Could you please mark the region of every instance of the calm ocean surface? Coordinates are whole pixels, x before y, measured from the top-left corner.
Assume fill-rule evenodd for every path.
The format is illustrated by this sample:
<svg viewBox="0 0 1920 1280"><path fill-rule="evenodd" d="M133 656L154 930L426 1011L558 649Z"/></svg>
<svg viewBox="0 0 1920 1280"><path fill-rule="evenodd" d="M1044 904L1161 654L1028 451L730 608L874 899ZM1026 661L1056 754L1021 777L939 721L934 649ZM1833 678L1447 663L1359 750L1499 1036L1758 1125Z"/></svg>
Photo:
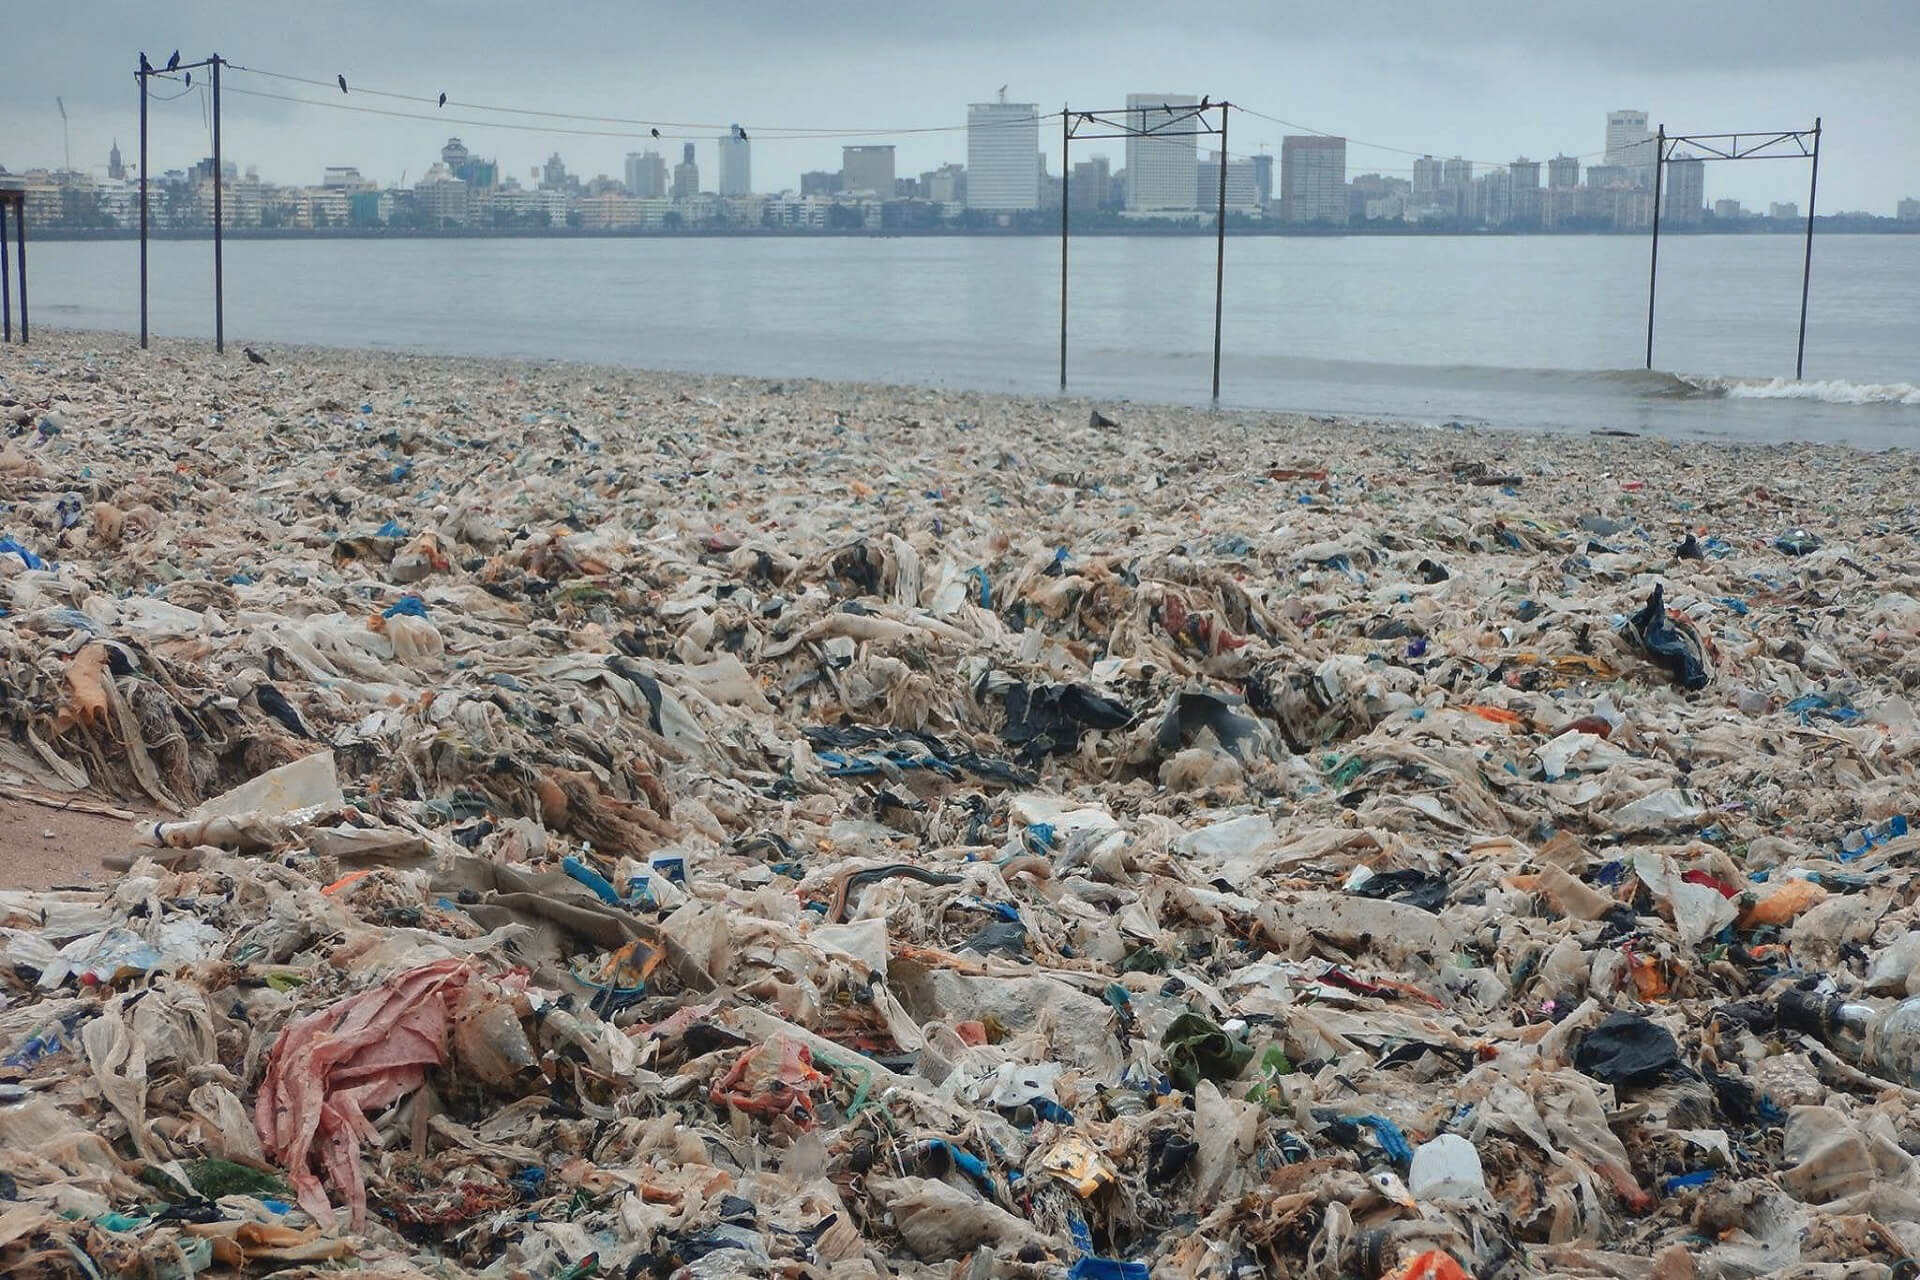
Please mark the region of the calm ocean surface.
<svg viewBox="0 0 1920 1280"><path fill-rule="evenodd" d="M1425 423L1463 421L1544 430L1622 429L1680 437L1920 446L1920 236L1829 236L1816 239L1805 383L1792 383L1802 241L1792 236L1663 237L1654 376L1643 372L1648 243L1644 237L1229 238L1222 401L1236 407L1385 414ZM1045 394L1057 387L1059 242L1042 238L235 241L225 247L227 335L231 344L284 342L574 360L658 369L863 380ZM1085 237L1072 241L1069 391L1082 396L1205 403L1209 392L1214 275L1211 238ZM137 330L137 244L40 241L29 245L33 312L43 325ZM211 337L211 243L153 243L151 325L157 334Z"/></svg>

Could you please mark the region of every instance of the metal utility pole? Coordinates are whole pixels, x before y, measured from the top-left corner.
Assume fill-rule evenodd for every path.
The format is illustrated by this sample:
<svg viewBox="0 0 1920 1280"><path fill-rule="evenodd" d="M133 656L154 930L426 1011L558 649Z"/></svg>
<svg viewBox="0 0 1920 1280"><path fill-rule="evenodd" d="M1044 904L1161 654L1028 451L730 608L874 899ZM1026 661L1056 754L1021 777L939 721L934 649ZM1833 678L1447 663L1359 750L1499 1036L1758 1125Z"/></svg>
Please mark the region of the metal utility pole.
<svg viewBox="0 0 1920 1280"><path fill-rule="evenodd" d="M139 93L139 200L140 222L139 249L139 287L140 343L142 350L149 346L148 319L148 77L151 71L143 63L135 72Z"/></svg>
<svg viewBox="0 0 1920 1280"><path fill-rule="evenodd" d="M223 261L223 203L224 171L222 166L220 77L221 59L217 53L209 58L212 82L212 143L214 167L213 237L216 326L216 354L224 354Z"/></svg>
<svg viewBox="0 0 1920 1280"><path fill-rule="evenodd" d="M1811 171L1803 267L1803 280L1796 361L1796 381L1803 380L1804 353L1816 200L1821 119L1817 116L1812 131Z"/></svg>
<svg viewBox="0 0 1920 1280"><path fill-rule="evenodd" d="M1068 312L1068 240L1070 189L1070 169L1068 158L1070 116L1063 103L1062 120L1062 167L1060 301L1060 358L1059 389L1063 394L1066 389L1067 330Z"/></svg>
<svg viewBox="0 0 1920 1280"><path fill-rule="evenodd" d="M1661 175L1673 149L1685 143L1704 153L1682 157L1685 164L1711 161L1769 159L1810 159L1812 163L1803 270L1799 333L1795 379L1803 378L1805 334L1808 303L1821 120L1817 116L1812 129L1690 135L1682 134L1667 135L1662 124L1657 136L1655 202L1649 287L1646 368L1653 368L1653 329L1660 214Z"/></svg>
<svg viewBox="0 0 1920 1280"><path fill-rule="evenodd" d="M1659 234L1661 210L1662 178L1666 153L1664 126L1662 122L1656 136L1656 166L1653 202L1646 354L1646 369L1651 370L1653 366L1653 341Z"/></svg>
<svg viewBox="0 0 1920 1280"><path fill-rule="evenodd" d="M1212 374L1212 401L1217 407L1220 397L1221 340L1224 273L1224 249L1228 160L1227 137L1227 106L1221 105L1220 138L1216 252L1216 296Z"/></svg>
<svg viewBox="0 0 1920 1280"><path fill-rule="evenodd" d="M1143 107L1088 111L1062 110L1063 180L1061 235L1061 283L1060 388L1066 390L1067 336L1068 186L1070 182L1070 145L1073 140L1219 137L1221 141L1216 238L1216 291L1214 325L1212 396L1216 405L1219 399L1222 328L1227 152L1226 148L1227 116L1232 104L1212 101L1209 95L1198 104L1164 105L1151 111ZM1208 116L1216 110L1221 114L1217 125ZM1100 133L1082 131L1098 127L1109 131Z"/></svg>

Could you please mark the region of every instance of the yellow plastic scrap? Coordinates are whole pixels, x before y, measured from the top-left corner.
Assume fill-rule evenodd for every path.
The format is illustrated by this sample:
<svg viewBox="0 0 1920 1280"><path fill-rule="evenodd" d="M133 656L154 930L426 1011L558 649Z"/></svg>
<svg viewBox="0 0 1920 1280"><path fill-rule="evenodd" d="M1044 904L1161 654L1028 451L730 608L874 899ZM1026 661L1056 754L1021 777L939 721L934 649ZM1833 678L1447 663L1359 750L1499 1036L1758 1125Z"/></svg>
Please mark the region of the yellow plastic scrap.
<svg viewBox="0 0 1920 1280"><path fill-rule="evenodd" d="M1116 1181L1117 1173L1111 1164L1084 1138L1073 1136L1062 1140L1042 1157L1042 1168L1072 1188L1083 1198L1092 1196L1096 1191Z"/></svg>

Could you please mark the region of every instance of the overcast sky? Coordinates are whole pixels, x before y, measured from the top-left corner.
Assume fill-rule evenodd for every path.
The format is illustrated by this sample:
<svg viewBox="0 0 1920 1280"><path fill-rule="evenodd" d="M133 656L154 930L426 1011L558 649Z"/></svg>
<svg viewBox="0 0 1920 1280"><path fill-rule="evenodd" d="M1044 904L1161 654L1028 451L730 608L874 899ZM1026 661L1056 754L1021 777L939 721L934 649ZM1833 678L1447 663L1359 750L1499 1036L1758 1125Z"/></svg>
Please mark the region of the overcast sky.
<svg viewBox="0 0 1920 1280"><path fill-rule="evenodd" d="M237 64L370 88L527 109L747 127L756 191L795 187L802 169L837 169L843 141L896 142L901 176L965 158L965 132L894 132L964 125L965 106L1008 84L1010 100L1079 108L1121 106L1130 91L1207 94L1349 138L1348 173L1406 171L1412 160L1356 141L1492 161L1600 151L1607 110L1634 106L1679 133L1805 126L1824 116L1820 207L1890 213L1897 198L1920 194L1920 0L1684 0L1381 2L979 0L940 6L877 0L710 0L694 3L331 0L317 4L7 0L0 109L0 165L15 169L62 163L57 94L66 100L74 166L102 170L113 138L134 163L138 104L130 73L142 48L158 64L177 46L188 62L216 51ZM238 94L225 97L224 153L271 181L318 183L323 165L351 164L382 183L417 180L450 134L520 178L557 149L573 173L622 175L624 153L658 145L675 161L680 145L359 114ZM210 150L197 74L193 93L152 107L152 169L183 168ZM1805 200L1805 164L1718 164L1707 172L1707 199ZM234 73L226 86L436 116L531 122L465 108L436 108ZM1231 151L1278 150L1285 126L1236 115ZM874 130L873 138L778 140L779 128ZM703 186L714 181L712 129L699 129ZM1121 143L1076 143L1074 160L1106 151L1120 167ZM1043 128L1041 142L1057 172L1059 137Z"/></svg>

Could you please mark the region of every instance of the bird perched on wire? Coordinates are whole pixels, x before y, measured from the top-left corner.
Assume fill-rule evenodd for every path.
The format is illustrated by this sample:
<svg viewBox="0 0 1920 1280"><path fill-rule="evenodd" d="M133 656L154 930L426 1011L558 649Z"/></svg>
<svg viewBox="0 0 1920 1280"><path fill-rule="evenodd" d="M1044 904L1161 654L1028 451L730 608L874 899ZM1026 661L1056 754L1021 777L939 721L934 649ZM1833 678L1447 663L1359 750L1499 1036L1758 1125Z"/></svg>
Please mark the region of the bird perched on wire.
<svg viewBox="0 0 1920 1280"><path fill-rule="evenodd" d="M446 104L448 95L444 92L440 92L438 99L438 106L443 109Z"/></svg>
<svg viewBox="0 0 1920 1280"><path fill-rule="evenodd" d="M337 74L337 82L340 89L343 94L348 93L348 88L346 80L343 74Z"/></svg>
<svg viewBox="0 0 1920 1280"><path fill-rule="evenodd" d="M739 140L744 141L748 140L747 132L742 128L736 127L736 132Z"/></svg>
<svg viewBox="0 0 1920 1280"><path fill-rule="evenodd" d="M1199 104L1199 110L1207 110L1210 106L1210 95L1204 95Z"/></svg>
<svg viewBox="0 0 1920 1280"><path fill-rule="evenodd" d="M267 358L262 355L249 346L245 346L243 350L246 357L249 362L257 365L267 365L270 363Z"/></svg>
<svg viewBox="0 0 1920 1280"><path fill-rule="evenodd" d="M180 56L179 50L177 49L170 55L166 68L169 72L177 69L179 64Z"/></svg>
<svg viewBox="0 0 1920 1280"><path fill-rule="evenodd" d="M140 69L143 74L151 74L154 70L143 50L139 55L139 61Z"/></svg>
<svg viewBox="0 0 1920 1280"><path fill-rule="evenodd" d="M651 129L651 136L656 139L661 137L660 131L656 126Z"/></svg>
<svg viewBox="0 0 1920 1280"><path fill-rule="evenodd" d="M191 71L184 72L184 87L191 88Z"/></svg>

